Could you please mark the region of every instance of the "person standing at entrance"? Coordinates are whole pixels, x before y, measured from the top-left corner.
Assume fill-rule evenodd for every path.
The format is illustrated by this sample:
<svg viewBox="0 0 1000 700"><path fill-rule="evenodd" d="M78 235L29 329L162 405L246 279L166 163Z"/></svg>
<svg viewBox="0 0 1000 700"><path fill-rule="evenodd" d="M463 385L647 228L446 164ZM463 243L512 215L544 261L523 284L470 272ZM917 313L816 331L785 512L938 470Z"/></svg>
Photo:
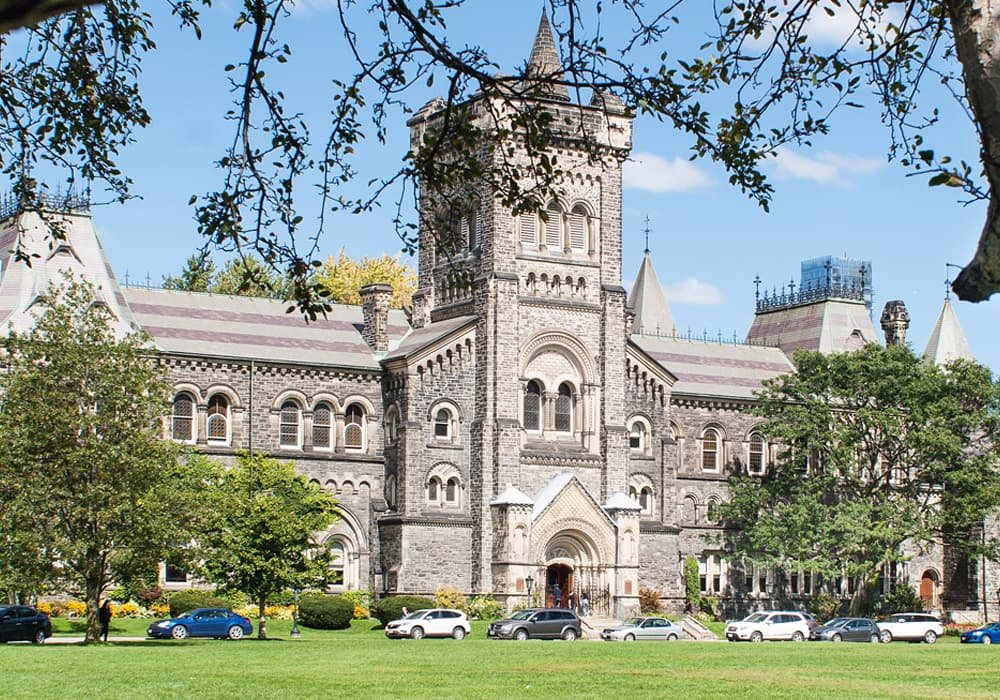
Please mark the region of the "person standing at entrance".
<svg viewBox="0 0 1000 700"><path fill-rule="evenodd" d="M581 592L580 602L581 614L584 616L589 616L590 608L590 604L588 595L586 591Z"/></svg>
<svg viewBox="0 0 1000 700"><path fill-rule="evenodd" d="M561 604L562 592L560 587L558 583L556 583L553 589L553 607L562 607Z"/></svg>

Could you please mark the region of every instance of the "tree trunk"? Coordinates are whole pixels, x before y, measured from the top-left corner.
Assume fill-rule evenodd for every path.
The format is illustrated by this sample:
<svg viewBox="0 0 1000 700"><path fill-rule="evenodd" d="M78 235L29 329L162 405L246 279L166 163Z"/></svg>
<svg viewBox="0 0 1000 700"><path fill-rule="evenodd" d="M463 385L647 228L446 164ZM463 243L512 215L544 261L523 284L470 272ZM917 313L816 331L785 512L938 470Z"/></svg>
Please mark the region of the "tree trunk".
<svg viewBox="0 0 1000 700"><path fill-rule="evenodd" d="M1000 0L945 0L955 40L956 52L962 68L967 97L981 141L981 156L990 193L987 215L975 255L954 281L953 288L960 299L971 301L984 301L1000 289Z"/></svg>
<svg viewBox="0 0 1000 700"><path fill-rule="evenodd" d="M266 628L266 624L265 609L266 605L263 596L259 597L258 608L259 612L258 637L260 639L267 639Z"/></svg>
<svg viewBox="0 0 1000 700"><path fill-rule="evenodd" d="M85 643L100 641L101 629L98 614L101 603L100 599L104 588L102 575L92 574L86 577L85 603L86 607L86 622Z"/></svg>

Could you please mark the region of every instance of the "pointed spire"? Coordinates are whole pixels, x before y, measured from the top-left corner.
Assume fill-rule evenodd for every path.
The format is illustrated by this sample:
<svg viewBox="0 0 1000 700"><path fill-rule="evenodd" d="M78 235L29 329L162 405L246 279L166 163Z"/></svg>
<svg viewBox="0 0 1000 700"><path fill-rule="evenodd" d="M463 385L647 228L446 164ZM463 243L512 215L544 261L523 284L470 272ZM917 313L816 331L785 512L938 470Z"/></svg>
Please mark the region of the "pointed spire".
<svg viewBox="0 0 1000 700"><path fill-rule="evenodd" d="M938 365L942 365L956 359L962 359L973 360L974 358L964 333L949 299L946 298L938 317L923 355L924 361Z"/></svg>
<svg viewBox="0 0 1000 700"><path fill-rule="evenodd" d="M566 86L560 83L564 79L561 62L546 11L543 7L543 9L534 44L527 64L526 75L535 78L543 78L554 82L538 85L535 89L535 94L542 97L563 101L569 101L569 94Z"/></svg>
<svg viewBox="0 0 1000 700"><path fill-rule="evenodd" d="M629 298L629 306L633 309L635 316L633 327L633 334L674 335L676 331L671 313L651 260L649 251L646 249L640 269Z"/></svg>

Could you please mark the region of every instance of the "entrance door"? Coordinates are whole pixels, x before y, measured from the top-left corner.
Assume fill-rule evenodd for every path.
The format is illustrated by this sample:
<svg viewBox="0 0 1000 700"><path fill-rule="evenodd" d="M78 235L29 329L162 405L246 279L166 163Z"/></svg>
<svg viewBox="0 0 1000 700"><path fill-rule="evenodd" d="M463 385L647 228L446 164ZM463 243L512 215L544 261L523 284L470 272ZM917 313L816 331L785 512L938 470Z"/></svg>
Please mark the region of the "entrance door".
<svg viewBox="0 0 1000 700"><path fill-rule="evenodd" d="M930 610L934 608L936 601L934 600L935 596L936 579L932 571L925 571L921 579L920 588L920 597L923 603L925 610Z"/></svg>
<svg viewBox="0 0 1000 700"><path fill-rule="evenodd" d="M573 584L573 570L569 565L561 564L554 564L547 567L545 598L545 607L568 607L569 599Z"/></svg>

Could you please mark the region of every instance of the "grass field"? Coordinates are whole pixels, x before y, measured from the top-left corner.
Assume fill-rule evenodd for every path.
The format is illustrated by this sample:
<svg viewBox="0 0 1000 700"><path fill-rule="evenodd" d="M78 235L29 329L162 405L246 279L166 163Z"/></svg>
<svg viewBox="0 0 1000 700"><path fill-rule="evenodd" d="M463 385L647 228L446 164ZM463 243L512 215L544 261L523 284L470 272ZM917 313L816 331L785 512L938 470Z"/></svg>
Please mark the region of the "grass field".
<svg viewBox="0 0 1000 700"><path fill-rule="evenodd" d="M503 642L486 640L484 623L474 623L473 635L465 640L388 641L372 622L356 623L351 630L326 632L304 629L301 640L287 639L290 623L275 620L268 625L276 639L233 642L208 640L126 642L94 645L50 644L40 647L22 644L0 645L0 681L4 698L78 696L108 698L266 697L341 698L425 697L444 698L581 697L585 698L724 697L796 698L830 696L858 698L918 697L923 698L996 698L1000 692L997 675L1000 648L961 646L951 637L933 646L898 643L887 645L807 643L740 644L700 642L617 644L597 642ZM116 620L111 635L142 634L148 621ZM72 632L62 620L56 630Z"/></svg>

